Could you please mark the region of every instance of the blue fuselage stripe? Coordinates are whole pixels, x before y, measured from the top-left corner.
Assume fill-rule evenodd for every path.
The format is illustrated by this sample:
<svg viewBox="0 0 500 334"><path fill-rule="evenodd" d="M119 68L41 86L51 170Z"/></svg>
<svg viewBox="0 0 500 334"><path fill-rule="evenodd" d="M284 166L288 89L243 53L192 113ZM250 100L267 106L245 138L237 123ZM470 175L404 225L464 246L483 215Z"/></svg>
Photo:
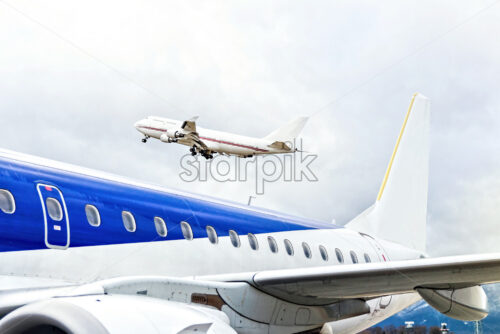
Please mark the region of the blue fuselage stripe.
<svg viewBox="0 0 500 334"><path fill-rule="evenodd" d="M230 229L234 230L240 235L312 229L330 229L338 227L331 224L295 217L267 212L263 210L242 208L231 204L196 198L98 178L96 177L24 162L0 158L0 189L7 189L15 196L16 210L11 216L0 211L0 251L12 251L42 249L47 248L45 241L44 218L40 199L36 188L38 184L48 184L58 188L64 197L68 213L70 232L70 247L76 247L184 239L179 224L186 220L191 226L195 238L206 238L206 225L214 226L219 236L227 236ZM101 218L101 225L97 227L92 226L86 221L85 204L91 204L98 208ZM123 210L133 212L138 227L134 233L126 231L123 226L121 214ZM167 224L168 233L165 238L158 236L154 223L154 216L162 217Z"/></svg>

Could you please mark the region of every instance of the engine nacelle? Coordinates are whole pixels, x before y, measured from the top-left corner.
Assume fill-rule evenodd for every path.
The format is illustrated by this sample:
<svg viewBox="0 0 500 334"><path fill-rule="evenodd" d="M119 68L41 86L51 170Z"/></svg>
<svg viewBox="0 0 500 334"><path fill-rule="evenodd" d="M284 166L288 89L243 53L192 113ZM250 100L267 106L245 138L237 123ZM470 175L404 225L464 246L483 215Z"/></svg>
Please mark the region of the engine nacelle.
<svg viewBox="0 0 500 334"><path fill-rule="evenodd" d="M167 134L162 134L160 137L160 139L162 142L169 143L177 142L178 140L179 139L169 137Z"/></svg>
<svg viewBox="0 0 500 334"><path fill-rule="evenodd" d="M19 308L6 315L0 322L0 333L7 334L30 332L65 333L69 334L76 333L100 334L111 333L177 333L181 334L194 333L210 333L237 334L230 326L228 317L222 312L212 308L168 301L144 296L124 295L91 295L87 296L55 298L33 303Z"/></svg>
<svg viewBox="0 0 500 334"><path fill-rule="evenodd" d="M458 289L438 289L418 288L416 289L422 298L431 306L443 314L458 320L469 321L478 321L484 318L488 315L487 298L486 294L481 286L475 286L471 287Z"/></svg>
<svg viewBox="0 0 500 334"><path fill-rule="evenodd" d="M184 137L184 133L180 132L182 131L171 129L167 129L166 133L167 137L174 139L180 138Z"/></svg>

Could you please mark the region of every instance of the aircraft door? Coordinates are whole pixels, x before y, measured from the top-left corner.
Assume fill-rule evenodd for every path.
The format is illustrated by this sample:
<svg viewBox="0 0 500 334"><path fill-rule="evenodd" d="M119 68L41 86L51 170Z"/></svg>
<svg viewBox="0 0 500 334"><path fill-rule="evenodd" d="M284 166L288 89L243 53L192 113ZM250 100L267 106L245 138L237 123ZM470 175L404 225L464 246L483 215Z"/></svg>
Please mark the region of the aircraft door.
<svg viewBox="0 0 500 334"><path fill-rule="evenodd" d="M387 254L380 244L372 237L371 236L366 234L360 233L370 244L375 251L379 259L379 261L383 262L387 262L389 260Z"/></svg>
<svg viewBox="0 0 500 334"><path fill-rule="evenodd" d="M387 254L380 244L372 237L366 234L361 233L361 234L370 244L375 251L378 257L379 261L386 262L389 260ZM384 309L389 306L389 305L392 300L392 296L390 295L388 296L384 296L380 298L378 308L380 309Z"/></svg>
<svg viewBox="0 0 500 334"><path fill-rule="evenodd" d="M56 186L39 183L41 184L37 184L37 189L41 202L44 219L44 237L45 243L48 248L59 249L67 249L70 243L70 235L69 220L66 206L62 192Z"/></svg>

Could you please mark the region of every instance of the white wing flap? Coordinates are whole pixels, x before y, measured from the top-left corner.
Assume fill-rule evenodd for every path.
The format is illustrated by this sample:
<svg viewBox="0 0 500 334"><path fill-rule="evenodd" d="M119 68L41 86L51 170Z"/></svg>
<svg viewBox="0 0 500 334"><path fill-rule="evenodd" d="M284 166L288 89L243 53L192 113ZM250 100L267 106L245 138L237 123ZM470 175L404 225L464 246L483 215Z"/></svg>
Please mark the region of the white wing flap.
<svg viewBox="0 0 500 334"><path fill-rule="evenodd" d="M439 289L460 288L496 282L500 282L500 254L495 254L445 257L418 260L332 266L260 272L253 276L252 283L261 290L289 301L315 303L343 299L360 298L367 299L386 295L412 292L415 288L420 287Z"/></svg>

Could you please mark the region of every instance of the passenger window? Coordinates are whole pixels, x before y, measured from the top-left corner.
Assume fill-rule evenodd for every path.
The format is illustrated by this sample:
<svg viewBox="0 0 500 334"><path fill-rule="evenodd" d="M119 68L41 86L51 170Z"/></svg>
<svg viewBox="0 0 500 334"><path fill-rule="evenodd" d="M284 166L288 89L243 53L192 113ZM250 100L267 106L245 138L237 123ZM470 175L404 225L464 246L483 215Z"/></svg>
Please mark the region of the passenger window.
<svg viewBox="0 0 500 334"><path fill-rule="evenodd" d="M165 221L160 217L156 216L154 219L155 228L158 235L162 237L166 237L167 235L167 229Z"/></svg>
<svg viewBox="0 0 500 334"><path fill-rule="evenodd" d="M63 214L61 205L57 199L51 197L47 197L46 202L46 206L47 212L51 219L55 221L61 221L63 217Z"/></svg>
<svg viewBox="0 0 500 334"><path fill-rule="evenodd" d="M100 219L100 215L98 210L95 206L88 204L85 207L85 211L87 220L90 225L96 227L100 226L101 221Z"/></svg>
<svg viewBox="0 0 500 334"><path fill-rule="evenodd" d="M191 227L188 222L182 221L181 223L181 227L182 233L185 239L188 240L193 240L193 233Z"/></svg>
<svg viewBox="0 0 500 334"><path fill-rule="evenodd" d="M250 246L253 250L258 250L259 246L258 245L258 241L254 234L250 233L248 233L248 238Z"/></svg>
<svg viewBox="0 0 500 334"><path fill-rule="evenodd" d="M238 234L233 230L229 230L230 239L233 246L237 248L240 247L240 240Z"/></svg>
<svg viewBox="0 0 500 334"><path fill-rule="evenodd" d="M335 251L337 259L339 263L344 263L344 258L342 253L340 249L336 248Z"/></svg>
<svg viewBox="0 0 500 334"><path fill-rule="evenodd" d="M324 261L328 261L328 254L326 248L324 246L320 245L319 248L320 253L322 258Z"/></svg>
<svg viewBox="0 0 500 334"><path fill-rule="evenodd" d="M217 234L215 230L212 226L207 226L206 229L207 235L210 242L210 243L215 244L219 243L218 242L218 238Z"/></svg>
<svg viewBox="0 0 500 334"><path fill-rule="evenodd" d="M270 249L272 253L277 253L278 251L278 247L276 242L274 238L270 236L268 236L268 241Z"/></svg>
<svg viewBox="0 0 500 334"><path fill-rule="evenodd" d="M352 260L353 265L354 264L358 263L358 259L356 253L354 251L350 251L350 255Z"/></svg>
<svg viewBox="0 0 500 334"><path fill-rule="evenodd" d="M13 196L9 191L2 189L0 189L0 208L3 212L7 214L11 214L15 212L16 207L15 206L15 201Z"/></svg>
<svg viewBox="0 0 500 334"><path fill-rule="evenodd" d="M366 253L365 252L364 257L366 263L370 263L371 261L371 260L370 256Z"/></svg>
<svg viewBox="0 0 500 334"><path fill-rule="evenodd" d="M288 255L292 256L294 255L294 251L292 243L287 239L284 239L285 249Z"/></svg>
<svg viewBox="0 0 500 334"><path fill-rule="evenodd" d="M312 256L311 250L309 246L306 242L303 242L302 245L302 249L303 247L304 254L306 257L307 258L311 258Z"/></svg>
<svg viewBox="0 0 500 334"><path fill-rule="evenodd" d="M123 224L125 228L128 232L135 232L136 230L136 224L135 219L131 212L127 211L122 211L122 218Z"/></svg>

